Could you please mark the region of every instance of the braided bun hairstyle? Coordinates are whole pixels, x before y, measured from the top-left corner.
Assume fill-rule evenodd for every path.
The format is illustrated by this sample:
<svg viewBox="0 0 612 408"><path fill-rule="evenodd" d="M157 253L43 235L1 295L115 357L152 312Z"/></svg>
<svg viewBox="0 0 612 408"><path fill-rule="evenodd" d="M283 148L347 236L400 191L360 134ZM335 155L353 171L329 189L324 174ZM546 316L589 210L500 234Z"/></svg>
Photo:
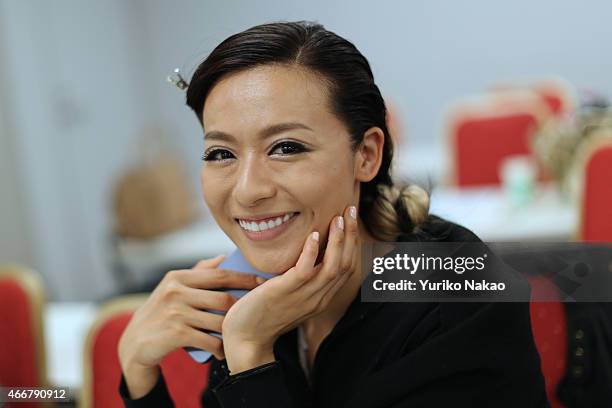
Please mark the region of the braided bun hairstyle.
<svg viewBox="0 0 612 408"><path fill-rule="evenodd" d="M354 152L361 145L365 132L372 127L379 127L384 133L383 155L380 169L372 181L361 183L359 215L368 232L376 239L383 241L395 241L400 235L418 232L419 226L428 219L429 197L425 190L415 185L397 186L392 181L390 171L393 154L393 144L387 126L387 110L379 89L375 83L369 63L351 42L326 29L321 24L305 21L281 22L258 25L231 36L219 44L197 68L187 90L187 105L192 108L203 127L203 110L206 98L213 86L225 75L264 65L285 65L308 69L322 77L329 88L331 109L347 128L351 137L351 146Z"/></svg>
<svg viewBox="0 0 612 408"><path fill-rule="evenodd" d="M425 222L428 216L429 204L429 195L424 189L416 185L410 185L399 187L391 185L378 184L378 193L369 212L362 215L363 221L368 227L368 229L375 238L382 241L395 241L397 237L403 234L417 232L419 226Z"/></svg>

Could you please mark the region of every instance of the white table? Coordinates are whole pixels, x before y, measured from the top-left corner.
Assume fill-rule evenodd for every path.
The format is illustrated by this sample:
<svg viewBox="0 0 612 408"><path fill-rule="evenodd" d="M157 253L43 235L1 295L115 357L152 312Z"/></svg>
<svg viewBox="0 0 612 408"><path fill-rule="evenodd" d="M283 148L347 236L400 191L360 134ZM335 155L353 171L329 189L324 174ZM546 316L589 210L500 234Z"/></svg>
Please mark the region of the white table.
<svg viewBox="0 0 612 408"><path fill-rule="evenodd" d="M565 199L550 185L540 185L532 201L521 207L513 207L508 201L503 191L499 187L476 188L446 188L434 190L431 197L430 212L469 228L484 241L567 241L572 239L577 230L579 221L578 209L572 203Z"/></svg>
<svg viewBox="0 0 612 408"><path fill-rule="evenodd" d="M87 332L94 320L97 308L96 304L92 302L49 302L46 306L44 321L45 340L48 380L52 385L69 387L73 393L81 388L83 377L83 354L84 344Z"/></svg>

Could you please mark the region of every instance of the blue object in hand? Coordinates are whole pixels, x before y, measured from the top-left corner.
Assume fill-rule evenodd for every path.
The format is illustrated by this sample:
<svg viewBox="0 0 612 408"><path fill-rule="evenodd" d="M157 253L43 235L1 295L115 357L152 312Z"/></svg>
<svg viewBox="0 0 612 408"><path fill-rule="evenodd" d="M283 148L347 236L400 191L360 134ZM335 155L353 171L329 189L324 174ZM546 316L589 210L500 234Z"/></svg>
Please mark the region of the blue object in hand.
<svg viewBox="0 0 612 408"><path fill-rule="evenodd" d="M258 271L249 264L238 249L236 249L219 264L218 268L231 270L236 272L256 275L268 279L274 277L275 275ZM210 352L192 347L185 347L184 349L188 352L195 361L199 363L206 363L213 356ZM249 290L239 289L226 289L225 291L237 298L240 298L246 294ZM205 311L221 315L225 314L223 311L211 310L206 309ZM214 332L208 332L208 333L222 339L221 334Z"/></svg>

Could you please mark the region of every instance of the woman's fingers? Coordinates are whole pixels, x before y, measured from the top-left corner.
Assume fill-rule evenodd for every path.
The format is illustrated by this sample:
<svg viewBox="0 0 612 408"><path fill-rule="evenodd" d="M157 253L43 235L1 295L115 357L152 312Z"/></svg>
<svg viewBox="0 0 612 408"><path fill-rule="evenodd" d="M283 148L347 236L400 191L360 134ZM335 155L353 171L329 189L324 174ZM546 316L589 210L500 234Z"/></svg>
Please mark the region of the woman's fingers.
<svg viewBox="0 0 612 408"><path fill-rule="evenodd" d="M323 267L316 279L320 285L318 289L319 290L333 281L339 276L343 250L345 241L345 221L343 216L336 216L332 221L330 227L330 232L326 249L323 261Z"/></svg>
<svg viewBox="0 0 612 408"><path fill-rule="evenodd" d="M182 347L187 346L205 350L211 352L219 360L225 359L222 340L214 336L193 328L188 327L182 334L181 332Z"/></svg>
<svg viewBox="0 0 612 408"><path fill-rule="evenodd" d="M345 237L339 269L339 273L336 279L326 288L322 289L324 292L321 303L326 304L345 283L351 275L351 272L354 268L356 264L357 249L358 243L358 226L356 210L355 206L351 206L346 209L344 216L345 222ZM360 271L354 271L354 273L360 273Z"/></svg>
<svg viewBox="0 0 612 408"><path fill-rule="evenodd" d="M199 289L184 286L175 293L176 299L196 309L207 309L225 312L229 310L237 300L237 299L228 292Z"/></svg>
<svg viewBox="0 0 612 408"><path fill-rule="evenodd" d="M225 259L225 255L221 254L213 258L201 260L191 269L213 268L215 268Z"/></svg>
<svg viewBox="0 0 612 408"><path fill-rule="evenodd" d="M295 266L295 267L299 274L306 275L302 277L308 278L311 277L311 272L315 265L316 260L318 256L319 250L319 242L320 236L318 231L313 231L309 236L305 244L302 252Z"/></svg>
<svg viewBox="0 0 612 408"><path fill-rule="evenodd" d="M345 237L340 264L340 273L344 273L350 271L353 267L356 254L356 250L358 238L358 229L356 207L354 206L349 206L344 213L345 227Z"/></svg>
<svg viewBox="0 0 612 408"><path fill-rule="evenodd" d="M170 275L169 279L175 279L182 284L192 288L211 289L227 288L238 289L252 289L258 286L255 275L241 273L221 268L215 268L178 270L170 272L166 275Z"/></svg>
<svg viewBox="0 0 612 408"><path fill-rule="evenodd" d="M186 323L190 326L194 328L207 330L216 332L221 333L222 324L223 322L224 316L191 308L187 308L183 314L182 312L182 317Z"/></svg>
<svg viewBox="0 0 612 408"><path fill-rule="evenodd" d="M315 273L313 278L305 288L306 295L310 297L318 293L319 300L326 293L333 288L342 276L353 268L358 235L356 208L352 206L346 208L343 215L334 217L330 223L327 246L322 264L317 266L320 270Z"/></svg>
<svg viewBox="0 0 612 408"><path fill-rule="evenodd" d="M280 283L285 281L285 290L292 291L299 288L311 280L316 274L319 269L315 264L319 250L319 241L320 237L318 231L313 231L307 238L305 242L301 253L295 266L291 268L276 281Z"/></svg>

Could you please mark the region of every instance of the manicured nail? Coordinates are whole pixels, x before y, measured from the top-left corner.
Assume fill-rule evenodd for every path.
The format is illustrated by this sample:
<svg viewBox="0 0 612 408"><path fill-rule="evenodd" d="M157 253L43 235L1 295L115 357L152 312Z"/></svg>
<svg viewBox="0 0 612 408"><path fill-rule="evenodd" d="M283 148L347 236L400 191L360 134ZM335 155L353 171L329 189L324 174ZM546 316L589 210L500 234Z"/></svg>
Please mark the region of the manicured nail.
<svg viewBox="0 0 612 408"><path fill-rule="evenodd" d="M319 233L318 231L314 231L311 236L313 240L318 242L319 240Z"/></svg>
<svg viewBox="0 0 612 408"><path fill-rule="evenodd" d="M344 229L344 220L342 216L339 216L336 221L336 224L339 229L342 230Z"/></svg>
<svg viewBox="0 0 612 408"><path fill-rule="evenodd" d="M350 206L349 209L349 215L352 217L350 218L356 219L357 215L356 207L354 206Z"/></svg>

